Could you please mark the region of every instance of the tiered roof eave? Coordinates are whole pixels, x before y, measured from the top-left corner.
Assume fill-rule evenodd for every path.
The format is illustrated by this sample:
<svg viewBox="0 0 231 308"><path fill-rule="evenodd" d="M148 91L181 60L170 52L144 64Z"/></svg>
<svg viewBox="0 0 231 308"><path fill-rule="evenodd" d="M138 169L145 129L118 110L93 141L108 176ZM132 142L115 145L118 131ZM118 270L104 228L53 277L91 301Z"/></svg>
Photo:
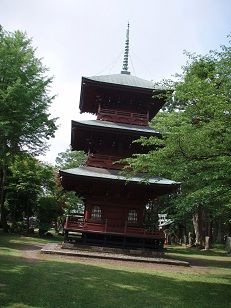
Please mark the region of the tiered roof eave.
<svg viewBox="0 0 231 308"><path fill-rule="evenodd" d="M148 175L143 173L141 173L135 176L128 176L128 177L122 174L121 170L115 170L92 167L83 166L81 167L64 170L60 170L60 175L63 176L63 175L81 178L98 179L112 181L123 182L127 182L138 185L164 186L166 186L179 187L181 183L161 177L158 176L154 177L148 177Z"/></svg>
<svg viewBox="0 0 231 308"><path fill-rule="evenodd" d="M87 112L89 113L96 114L98 110L91 107L94 102L95 98L91 97L91 90L95 88L99 89L101 88L120 92L137 94L142 95L148 99L148 103L152 105L150 115L154 116L163 106L166 99L154 98L154 95L157 96L160 94L164 95L168 93L168 90L160 87L155 87L155 84L151 81L147 80L128 74L110 74L112 75L107 75L87 77L82 77L81 90L80 100L79 107L81 113Z"/></svg>

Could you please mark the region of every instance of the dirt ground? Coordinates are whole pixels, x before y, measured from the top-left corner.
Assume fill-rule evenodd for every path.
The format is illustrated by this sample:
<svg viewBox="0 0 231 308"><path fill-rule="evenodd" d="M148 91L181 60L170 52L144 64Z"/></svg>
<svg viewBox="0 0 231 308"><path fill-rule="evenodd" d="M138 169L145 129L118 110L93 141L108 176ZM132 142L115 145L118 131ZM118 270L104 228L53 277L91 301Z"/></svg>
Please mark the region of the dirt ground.
<svg viewBox="0 0 231 308"><path fill-rule="evenodd" d="M22 256L26 261L30 263L34 263L42 261L53 261L75 263L75 262L83 264L87 264L95 266L107 266L120 269L124 268L129 269L138 269L150 271L160 271L181 272L188 273L186 272L203 273L209 273L213 271L213 269L205 266L198 261L194 261L192 265L192 262L189 267L182 266L176 265L171 265L152 263L141 262L127 261L118 260L102 259L98 259L84 257L55 255L43 254L40 251L44 244L40 244L38 245L27 245L23 246L22 252Z"/></svg>

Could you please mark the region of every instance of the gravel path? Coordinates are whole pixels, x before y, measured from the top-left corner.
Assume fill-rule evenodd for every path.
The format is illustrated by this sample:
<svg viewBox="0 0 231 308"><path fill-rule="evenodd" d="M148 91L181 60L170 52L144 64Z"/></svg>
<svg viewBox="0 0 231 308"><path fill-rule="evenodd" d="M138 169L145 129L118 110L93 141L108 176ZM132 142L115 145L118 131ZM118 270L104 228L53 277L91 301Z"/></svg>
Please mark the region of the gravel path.
<svg viewBox="0 0 231 308"><path fill-rule="evenodd" d="M50 261L76 263L86 264L94 266L103 266L116 268L121 269L134 269L152 271L158 271L183 272L192 272L200 274L201 273L212 273L213 269L205 266L200 265L199 263L195 266L178 266L169 264L137 261L127 260L125 261L121 259L99 258L95 258L87 256L80 256L53 254L47 254L41 253L41 249L46 247L42 244L37 245L25 245L22 251L22 256L27 262L31 263L35 263L45 261Z"/></svg>
<svg viewBox="0 0 231 308"><path fill-rule="evenodd" d="M66 256L71 256L82 257L98 259L107 259L114 260L138 262L151 263L166 264L170 265L189 266L189 263L184 261L173 260L164 258L145 257L141 256L127 255L117 253L90 251L79 249L62 249L60 244L52 243L50 243L45 245L41 250L42 253L47 254L56 254Z"/></svg>

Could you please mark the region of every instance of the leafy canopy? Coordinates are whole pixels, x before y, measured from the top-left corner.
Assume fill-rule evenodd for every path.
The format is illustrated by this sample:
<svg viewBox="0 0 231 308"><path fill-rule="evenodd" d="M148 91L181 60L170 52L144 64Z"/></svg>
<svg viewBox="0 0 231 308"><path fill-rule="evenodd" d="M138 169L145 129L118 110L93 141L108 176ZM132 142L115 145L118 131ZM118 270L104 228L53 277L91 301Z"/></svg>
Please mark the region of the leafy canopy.
<svg viewBox="0 0 231 308"><path fill-rule="evenodd" d="M230 217L231 203L230 183L231 165L231 106L230 102L231 76L231 46L223 46L221 51L213 51L205 56L188 55L189 61L176 81L170 81L169 85L174 91L173 99L166 104L165 109L154 118L151 125L163 133L163 139L157 139L153 137L148 139L142 138L138 141L144 146L152 146L152 150L146 154L136 155L128 161L134 172L146 171L151 175L165 176L182 182L182 193L172 199L178 215L193 214L200 205L210 211L214 217L219 216Z"/></svg>
<svg viewBox="0 0 231 308"><path fill-rule="evenodd" d="M36 56L35 50L32 46L32 41L27 37L25 33L18 31L12 33L0 28L0 145L0 200L1 222L5 231L8 229L7 223L5 205L4 207L7 189L7 183L9 183L9 176L12 172L11 168L13 164L17 164L18 156L26 153L32 155L43 154L47 148L47 140L53 137L56 129L55 119L51 118L48 110L54 98L50 93L50 86L53 79L46 76L47 70ZM33 182L27 182L31 188L27 187L24 191L33 190ZM27 185L24 179L19 185ZM23 193L21 188L20 194L23 198ZM34 200L31 195L30 201Z"/></svg>
<svg viewBox="0 0 231 308"><path fill-rule="evenodd" d="M75 168L80 166L84 164L86 160L86 156L83 151L72 151L69 149L68 149L64 152L59 153L56 159L56 167L59 169L64 169Z"/></svg>
<svg viewBox="0 0 231 308"><path fill-rule="evenodd" d="M54 137L54 133L56 129L55 120L51 118L48 109L54 97L49 94L49 88L52 81L52 78L46 76L47 69L42 64L35 54L35 50L32 46L31 39L27 38L26 34L19 31L11 33L1 29L0 32L0 121L0 141L1 145L0 152L0 158L6 158L6 156L19 151L28 151L36 154L43 153L46 148L46 142L49 138Z"/></svg>
<svg viewBox="0 0 231 308"><path fill-rule="evenodd" d="M63 208L65 208L65 213L68 214L78 212L76 213L81 213L83 210L83 201L80 196L77 196L75 192L64 191L59 180L57 182L57 194L59 202L63 204ZM68 149L64 152L59 153L56 159L56 168L59 169L65 169L76 168L84 164L86 160L86 153L85 155L83 151L72 151Z"/></svg>

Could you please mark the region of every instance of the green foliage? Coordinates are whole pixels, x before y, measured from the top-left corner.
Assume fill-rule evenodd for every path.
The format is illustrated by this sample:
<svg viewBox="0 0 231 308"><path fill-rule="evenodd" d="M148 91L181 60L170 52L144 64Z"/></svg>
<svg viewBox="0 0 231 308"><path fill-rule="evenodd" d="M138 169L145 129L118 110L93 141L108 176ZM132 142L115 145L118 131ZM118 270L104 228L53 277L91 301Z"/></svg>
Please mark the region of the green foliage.
<svg viewBox="0 0 231 308"><path fill-rule="evenodd" d="M11 155L16 151L21 150L36 153L42 153L46 148L46 140L53 136L56 129L55 120L49 118L48 108L54 97L49 95L49 89L52 79L46 76L47 69L42 64L35 54L35 50L32 46L31 41L25 34L19 31L11 33L1 30L0 35L0 99L1 103L0 108L0 141L1 145L0 154L1 159L7 155Z"/></svg>
<svg viewBox="0 0 231 308"><path fill-rule="evenodd" d="M44 196L46 197L41 197L38 203L37 212L38 217L39 221L39 234L42 235L46 233L50 228L52 222L56 221L59 216L63 214L63 210L62 209L59 205L56 199L52 196Z"/></svg>
<svg viewBox="0 0 231 308"><path fill-rule="evenodd" d="M86 160L86 156L83 151L72 151L69 149L68 149L64 152L59 153L56 159L56 168L61 169L66 169L75 168L80 166L84 164Z"/></svg>
<svg viewBox="0 0 231 308"><path fill-rule="evenodd" d="M16 156L13 163L10 164L6 187L6 197L8 208L9 215L13 224L13 230L15 225L25 217L29 218L31 216L35 215L36 207L38 200L41 196L49 193L53 191L55 185L54 174L52 167L44 165L36 159L29 155L25 155Z"/></svg>
<svg viewBox="0 0 231 308"><path fill-rule="evenodd" d="M29 192L31 191L35 191L41 194L45 194L48 191L52 190L55 184L53 178L53 174L54 172L52 167L44 164L39 161L35 158L29 155L21 155L15 157L14 161L9 167L10 174L8 178L9 183L8 188L9 190L14 189L18 192L25 191Z"/></svg>
<svg viewBox="0 0 231 308"><path fill-rule="evenodd" d="M0 123L0 195L1 220L5 230L7 230L6 217L4 206L4 201L6 193L6 189L5 185L8 180L9 166L15 163L15 156L26 152L34 155L43 153L47 148L46 141L52 137L54 137L54 133L57 128L55 122L56 119L51 119L48 110L53 100L54 96L50 95L49 90L52 79L46 75L47 70L36 56L31 40L27 37L25 33L18 31L11 33L6 31L1 28L0 31Z"/></svg>
<svg viewBox="0 0 231 308"><path fill-rule="evenodd" d="M59 201L61 203L64 210L65 214L77 213L81 213L83 210L83 202L81 198L82 197L77 196L75 192L64 191L62 187L59 179L57 179L56 193ZM72 151L68 149L64 152L59 153L56 159L56 166L57 172L61 169L65 169L76 168L84 164L86 160L86 156L83 151Z"/></svg>
<svg viewBox="0 0 231 308"><path fill-rule="evenodd" d="M231 75L231 46L223 46L221 51L212 51L206 56L189 55L189 61L184 68L182 75L178 75L178 81L171 81L169 86L174 87L174 96L172 101L166 105L165 110L159 113L150 124L163 133L163 137L160 141L153 137L148 139L142 138L139 142L144 146L150 146L154 149L146 154L136 155L128 161L134 172L147 171L150 175L170 177L175 180L182 182L182 192L169 201L175 210L175 215L182 219L194 214L200 206L208 212L211 220L221 219L227 226L231 221L231 194L230 190L231 176L231 107L230 103Z"/></svg>

